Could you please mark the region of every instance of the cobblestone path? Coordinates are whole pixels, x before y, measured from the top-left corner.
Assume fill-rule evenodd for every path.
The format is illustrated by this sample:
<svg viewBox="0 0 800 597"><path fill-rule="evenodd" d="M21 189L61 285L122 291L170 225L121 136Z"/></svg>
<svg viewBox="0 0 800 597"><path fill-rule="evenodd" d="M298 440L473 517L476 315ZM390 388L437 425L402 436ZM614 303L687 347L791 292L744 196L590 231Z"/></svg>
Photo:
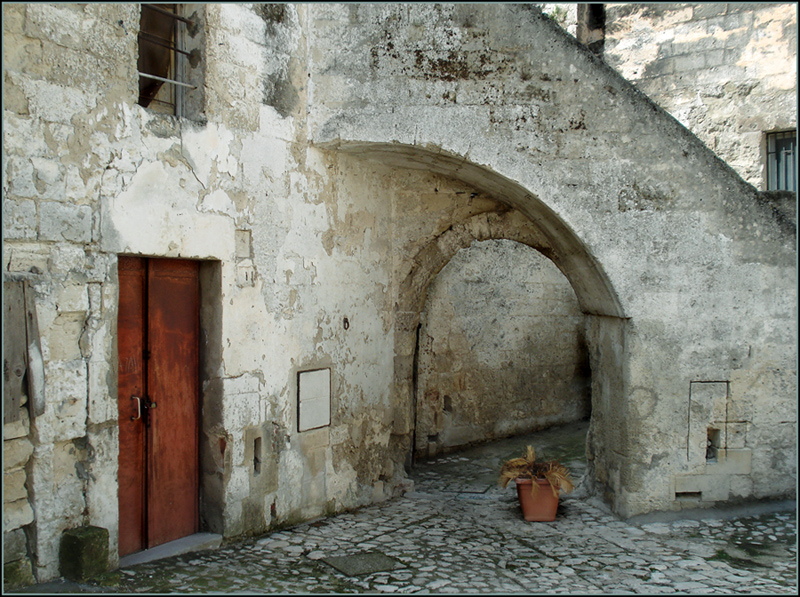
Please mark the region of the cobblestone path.
<svg viewBox="0 0 800 597"><path fill-rule="evenodd" d="M790 504L750 509L754 515L706 512L690 518L622 522L601 503L578 490L563 497L555 523L526 523L521 516L514 488L501 489L496 483L499 460L520 455L527 437L441 458L414 469L415 490L401 498L209 551L170 558L115 571L92 585L80 585L80 592L293 594L322 593L412 593L711 594L797 594L796 512ZM536 438L554 455L567 461L578 478L585 465L579 455L570 455L557 433Z"/></svg>

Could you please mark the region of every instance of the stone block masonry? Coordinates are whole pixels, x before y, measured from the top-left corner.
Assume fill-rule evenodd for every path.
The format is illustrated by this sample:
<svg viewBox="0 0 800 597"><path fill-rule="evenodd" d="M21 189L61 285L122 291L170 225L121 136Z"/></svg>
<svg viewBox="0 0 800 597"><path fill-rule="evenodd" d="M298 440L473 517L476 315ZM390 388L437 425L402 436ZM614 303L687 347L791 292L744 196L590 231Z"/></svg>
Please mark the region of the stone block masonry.
<svg viewBox="0 0 800 597"><path fill-rule="evenodd" d="M694 133L747 181L762 190L766 190L764 133L797 128L796 89L797 5L791 3L745 4L741 3L690 3L686 4L606 4L605 60Z"/></svg>
<svg viewBox="0 0 800 597"><path fill-rule="evenodd" d="M20 416L17 421L4 424L3 431L3 544L4 588L17 588L34 583L33 572L26 534L26 530L34 521L34 514L27 488L28 475L26 469L34 447L29 437L30 423L27 405L27 395L19 408Z"/></svg>

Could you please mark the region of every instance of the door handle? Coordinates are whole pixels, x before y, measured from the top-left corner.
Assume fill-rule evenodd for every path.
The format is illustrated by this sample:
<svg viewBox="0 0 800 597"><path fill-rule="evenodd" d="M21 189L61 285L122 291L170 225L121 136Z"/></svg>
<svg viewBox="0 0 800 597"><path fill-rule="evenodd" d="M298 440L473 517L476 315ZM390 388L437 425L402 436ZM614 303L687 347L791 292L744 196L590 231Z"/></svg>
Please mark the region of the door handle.
<svg viewBox="0 0 800 597"><path fill-rule="evenodd" d="M131 400L136 400L137 408L137 414L135 417L131 417L132 421L136 420L141 419L141 399L137 396L131 396Z"/></svg>

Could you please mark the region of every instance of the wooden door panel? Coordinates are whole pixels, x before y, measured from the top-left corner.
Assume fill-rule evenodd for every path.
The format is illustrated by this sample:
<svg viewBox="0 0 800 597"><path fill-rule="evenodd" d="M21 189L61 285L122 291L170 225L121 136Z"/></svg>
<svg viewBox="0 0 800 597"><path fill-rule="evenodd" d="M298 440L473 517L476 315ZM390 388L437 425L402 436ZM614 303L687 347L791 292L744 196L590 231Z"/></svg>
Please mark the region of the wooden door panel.
<svg viewBox="0 0 800 597"><path fill-rule="evenodd" d="M132 396L143 398L145 394L145 371L144 362L145 338L144 334L145 308L145 261L137 258L119 257L118 373L119 445L119 551L120 557L146 548L145 531L145 427L143 418L130 420L140 412Z"/></svg>
<svg viewBox="0 0 800 597"><path fill-rule="evenodd" d="M149 398L156 406L150 409L150 442L148 460L149 479L147 484L148 548L195 533L198 529L198 441L199 419L198 379L199 323L199 266L197 262L180 260L154 259L149 262L148 293L149 308L148 321L148 337L150 356L148 363L148 384Z"/></svg>
<svg viewBox="0 0 800 597"><path fill-rule="evenodd" d="M190 261L120 257L119 261L118 372L119 442L119 554L123 556L195 533L199 527L198 505L199 361L199 263ZM138 406L132 395L141 399L141 411Z"/></svg>

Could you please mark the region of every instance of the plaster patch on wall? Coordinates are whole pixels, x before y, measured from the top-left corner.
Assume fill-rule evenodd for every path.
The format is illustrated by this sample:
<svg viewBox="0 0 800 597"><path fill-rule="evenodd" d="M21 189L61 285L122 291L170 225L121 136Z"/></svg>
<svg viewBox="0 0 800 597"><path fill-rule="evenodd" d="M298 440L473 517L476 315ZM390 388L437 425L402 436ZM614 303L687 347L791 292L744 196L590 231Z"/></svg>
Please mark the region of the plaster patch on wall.
<svg viewBox="0 0 800 597"><path fill-rule="evenodd" d="M102 199L101 214L102 248L107 251L118 253L160 254L166 256L229 259L235 250L234 222L227 216L198 213L196 209L197 201L202 189L193 176L186 177L186 170L170 167L160 162L148 162L140 167L126 189L116 197Z"/></svg>
<svg viewBox="0 0 800 597"><path fill-rule="evenodd" d="M201 212L223 214L233 218L237 215L235 205L226 192L220 189L216 189L203 197L199 207Z"/></svg>
<svg viewBox="0 0 800 597"><path fill-rule="evenodd" d="M186 128L182 134L182 151L187 160L193 165L195 174L206 189L212 181L214 173L226 173L232 176L236 176L239 160L231 151L231 146L235 138L233 132L224 127L207 126L202 128Z"/></svg>

